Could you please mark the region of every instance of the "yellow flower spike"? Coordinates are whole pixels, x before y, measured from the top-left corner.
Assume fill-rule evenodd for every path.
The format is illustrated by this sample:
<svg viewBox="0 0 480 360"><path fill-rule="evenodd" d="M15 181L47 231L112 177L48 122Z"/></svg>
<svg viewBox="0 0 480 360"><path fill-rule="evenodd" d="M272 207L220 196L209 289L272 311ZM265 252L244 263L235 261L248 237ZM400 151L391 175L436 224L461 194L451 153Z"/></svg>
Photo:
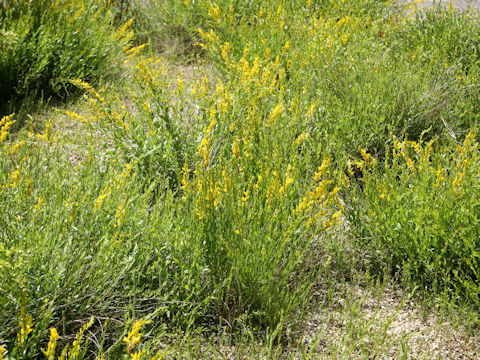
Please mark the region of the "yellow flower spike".
<svg viewBox="0 0 480 360"><path fill-rule="evenodd" d="M120 27L116 33L115 32L114 38L118 40L122 38L126 33L133 23L134 19L134 17L130 18L125 24ZM127 37L131 36L129 35L131 34L127 34Z"/></svg>
<svg viewBox="0 0 480 360"><path fill-rule="evenodd" d="M11 115L4 116L0 121L0 142L2 142L7 138L9 131L10 127L15 123L15 120L12 120L14 114L9 114Z"/></svg>
<svg viewBox="0 0 480 360"><path fill-rule="evenodd" d="M257 182L254 186L254 189L258 191L259 187L260 189L260 184L261 184L263 179L262 175L258 175Z"/></svg>
<svg viewBox="0 0 480 360"><path fill-rule="evenodd" d="M463 179L465 175L465 171L461 172L459 172L457 173L455 178L452 183L455 194L458 196L461 194L461 186L460 188Z"/></svg>
<svg viewBox="0 0 480 360"><path fill-rule="evenodd" d="M331 218L324 222L321 228L323 230L324 230L337 224L340 216L341 216L341 211L338 211L332 215Z"/></svg>
<svg viewBox="0 0 480 360"><path fill-rule="evenodd" d="M29 178L28 177L25 181L24 187L25 189L25 195L26 197L30 196L33 190L33 183L31 179Z"/></svg>
<svg viewBox="0 0 480 360"><path fill-rule="evenodd" d="M109 187L108 187L104 189L102 194L95 200L94 205L94 213L98 211L101 208L104 201L107 196L111 194L111 191Z"/></svg>
<svg viewBox="0 0 480 360"><path fill-rule="evenodd" d="M227 63L228 63L229 56L230 50L231 52L230 43L228 42L226 42L220 47L222 59Z"/></svg>
<svg viewBox="0 0 480 360"><path fill-rule="evenodd" d="M45 200L43 198L42 194L40 193L38 197L37 203L34 207L37 211L41 211L41 208L42 210L44 203L45 205Z"/></svg>
<svg viewBox="0 0 480 360"><path fill-rule="evenodd" d="M19 322L20 330L17 334L17 340L19 345L23 345L27 340L28 339L28 335L33 331L33 325L34 325L32 316L26 314L25 306L23 305L22 304L20 311L20 320ZM22 302L26 302L26 300L22 300Z"/></svg>
<svg viewBox="0 0 480 360"><path fill-rule="evenodd" d="M226 167L224 167L222 171L222 176L224 184L224 189L223 187L224 192L228 192L231 189L232 185L231 181L229 177L228 172Z"/></svg>
<svg viewBox="0 0 480 360"><path fill-rule="evenodd" d="M280 187L278 191L279 195L281 195L285 194L287 190L289 185L293 183L296 180L293 178L289 176L291 175L287 175L287 179L286 177L284 184Z"/></svg>
<svg viewBox="0 0 480 360"><path fill-rule="evenodd" d="M367 153L365 149L360 149L360 152L362 157L366 163L370 163L372 161L372 157L371 155Z"/></svg>
<svg viewBox="0 0 480 360"><path fill-rule="evenodd" d="M242 205L245 206L246 206L247 203L250 197L251 193L250 186L246 191L245 190L241 199Z"/></svg>
<svg viewBox="0 0 480 360"><path fill-rule="evenodd" d="M267 119L267 124L271 124L283 113L284 109L284 104L281 102L276 105L276 106L270 113Z"/></svg>
<svg viewBox="0 0 480 360"><path fill-rule="evenodd" d="M48 360L53 360L55 359L55 355L57 343L57 341L60 337L56 329L57 328L51 328L50 331L50 337L49 342L47 346L47 349L41 349L42 353L46 356Z"/></svg>
<svg viewBox="0 0 480 360"><path fill-rule="evenodd" d="M180 74L179 73L177 80L177 89L178 91L182 91L183 90L184 82Z"/></svg>
<svg viewBox="0 0 480 360"><path fill-rule="evenodd" d="M306 119L309 120L311 119L315 112L317 108L317 104L313 103L310 107L306 115Z"/></svg>
<svg viewBox="0 0 480 360"><path fill-rule="evenodd" d="M283 48L283 50L282 55L286 55L291 46L292 43L291 40L287 40Z"/></svg>
<svg viewBox="0 0 480 360"><path fill-rule="evenodd" d="M126 213L125 208L127 201L126 199L117 209L115 215L115 217L117 221L117 223L115 224L117 227L120 226L122 221L125 216Z"/></svg>
<svg viewBox="0 0 480 360"><path fill-rule="evenodd" d="M463 151L470 148L476 136L476 132L477 133L476 129L472 129L467 135L465 138L463 145Z"/></svg>
<svg viewBox="0 0 480 360"><path fill-rule="evenodd" d="M303 197L302 199L297 205L293 211L293 215L295 215L301 213L306 209L307 209L309 201L308 201L307 197Z"/></svg>
<svg viewBox="0 0 480 360"><path fill-rule="evenodd" d="M152 322L151 320L140 319L140 320L135 321L131 329L125 337L123 338L123 342L125 342L127 346L127 350L131 353L135 348L138 343L139 343L141 339L142 333L140 332L143 326Z"/></svg>
<svg viewBox="0 0 480 360"><path fill-rule="evenodd" d="M453 10L452 0L450 0L448 6L447 11L450 12Z"/></svg>
<svg viewBox="0 0 480 360"><path fill-rule="evenodd" d="M25 144L25 141L21 141L9 147L8 150L9 154L13 155L14 154L19 150L19 148Z"/></svg>
<svg viewBox="0 0 480 360"><path fill-rule="evenodd" d="M217 4L212 4L211 2L207 5L209 6L208 15L214 19L218 23L220 23L221 11L221 10Z"/></svg>
<svg viewBox="0 0 480 360"><path fill-rule="evenodd" d="M239 159L240 150L238 138L235 137L232 144L232 152L235 158Z"/></svg>
<svg viewBox="0 0 480 360"><path fill-rule="evenodd" d="M71 119L76 120L81 123L86 122L86 119L82 116L77 113L76 113L72 111L67 110L63 110L63 113L69 116L70 116Z"/></svg>
<svg viewBox="0 0 480 360"><path fill-rule="evenodd" d="M136 57L139 53L143 51L143 50L147 45L146 43L138 46L127 49L126 52L127 56L125 62L124 60L124 64L126 64L131 60Z"/></svg>
<svg viewBox="0 0 480 360"><path fill-rule="evenodd" d="M14 188L15 187L19 184L20 178L20 168L17 168L17 169L9 174L9 182L8 187Z"/></svg>
<svg viewBox="0 0 480 360"><path fill-rule="evenodd" d="M408 168L410 169L414 169L415 165L415 163L412 159L407 156L405 156L405 157L407 164Z"/></svg>
<svg viewBox="0 0 480 360"><path fill-rule="evenodd" d="M439 168L438 170L437 168L436 174L435 172L436 178L435 187L437 188L441 186L445 182L445 178L444 173L445 175L445 169L441 168Z"/></svg>
<svg viewBox="0 0 480 360"><path fill-rule="evenodd" d="M185 162L183 167L182 168L182 173L181 188L184 192L184 195L185 199L187 198L190 192L191 187L191 183L189 177L190 170L189 169L188 164L189 163Z"/></svg>
<svg viewBox="0 0 480 360"><path fill-rule="evenodd" d="M327 168L330 164L330 160L329 158L325 158L322 162L322 163L314 174L313 178L312 179L314 183L318 182L325 172Z"/></svg>
<svg viewBox="0 0 480 360"><path fill-rule="evenodd" d="M146 352L142 350L143 351L138 351L134 353L131 353L131 358L129 359L134 360L140 360L143 355Z"/></svg>
<svg viewBox="0 0 480 360"><path fill-rule="evenodd" d="M199 153L201 157L203 160L203 165L205 166L208 164L210 155L210 138L208 134L205 134L201 141L199 145Z"/></svg>

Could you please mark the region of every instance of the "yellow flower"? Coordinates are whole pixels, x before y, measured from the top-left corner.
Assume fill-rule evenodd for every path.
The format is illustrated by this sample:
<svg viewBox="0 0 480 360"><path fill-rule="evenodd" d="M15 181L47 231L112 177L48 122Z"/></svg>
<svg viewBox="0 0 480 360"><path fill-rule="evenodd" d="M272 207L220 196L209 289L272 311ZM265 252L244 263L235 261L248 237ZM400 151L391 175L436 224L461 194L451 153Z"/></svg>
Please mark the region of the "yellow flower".
<svg viewBox="0 0 480 360"><path fill-rule="evenodd" d="M415 163L412 159L407 156L405 156L405 160L406 158L408 168L413 169L415 165Z"/></svg>
<svg viewBox="0 0 480 360"><path fill-rule="evenodd" d="M285 55L288 51L290 48L292 43L291 40L287 40L287 41L284 46L283 50L282 55Z"/></svg>
<svg viewBox="0 0 480 360"><path fill-rule="evenodd" d="M147 320L141 319L136 321L135 321L133 325L131 330L128 333L123 339L123 342L125 342L127 346L127 350L130 352L134 350L137 344L140 342L142 334L140 331L141 331L142 326L151 323L151 320Z"/></svg>
<svg viewBox="0 0 480 360"><path fill-rule="evenodd" d="M179 73L177 80L177 89L178 91L182 91L183 90L184 82L180 74Z"/></svg>
<svg viewBox="0 0 480 360"><path fill-rule="evenodd" d="M308 120L312 117L316 110L317 106L314 102L310 107L306 115L307 120Z"/></svg>
<svg viewBox="0 0 480 360"><path fill-rule="evenodd" d="M362 157L366 163L370 163L371 159L372 161L372 157L371 155L367 153L365 149L361 149L360 152Z"/></svg>
<svg viewBox="0 0 480 360"><path fill-rule="evenodd" d="M339 218L341 215L341 211L338 211L332 215L330 219L329 219L325 222L324 223L322 227L322 230L333 226L337 223Z"/></svg>
<svg viewBox="0 0 480 360"><path fill-rule="evenodd" d="M227 62L229 56L230 50L231 52L230 44L229 42L225 42L224 44L220 46L222 59L226 62Z"/></svg>
<svg viewBox="0 0 480 360"><path fill-rule="evenodd" d="M439 187L444 183L445 179L444 175L445 173L444 169L442 168L438 168L436 172L436 178L435 187Z"/></svg>
<svg viewBox="0 0 480 360"><path fill-rule="evenodd" d="M8 132L10 128L15 121L16 120L10 120L13 118L14 114L9 114L11 115L5 116L0 120L0 142L3 142L6 138L8 136Z"/></svg>
<svg viewBox="0 0 480 360"><path fill-rule="evenodd" d="M246 206L246 204L249 198L250 198L251 192L250 188L249 187L246 191L245 190L241 199L243 207L244 206Z"/></svg>
<svg viewBox="0 0 480 360"><path fill-rule="evenodd" d="M121 189L129 177L133 166L133 165L137 162L133 160L129 163L125 164L125 166L121 174L117 177L116 181L116 185L117 189ZM109 189L105 189L104 192L108 190L108 196L109 192L110 194Z"/></svg>
<svg viewBox="0 0 480 360"><path fill-rule="evenodd" d="M122 220L125 216L125 207L127 202L126 200L117 208L116 212L115 217L117 221L116 226L120 226Z"/></svg>
<svg viewBox="0 0 480 360"><path fill-rule="evenodd" d="M16 153L20 147L24 145L25 143L25 141L21 141L16 144L12 145L8 150L8 152L12 155Z"/></svg>
<svg viewBox="0 0 480 360"><path fill-rule="evenodd" d="M204 166L208 165L210 153L210 138L208 134L205 134L201 141L199 145L199 153L203 160L203 162Z"/></svg>
<svg viewBox="0 0 480 360"><path fill-rule="evenodd" d="M457 196L461 194L461 190L460 186L463 179L465 175L465 171L461 172L458 172L452 184L453 184L453 189Z"/></svg>
<svg viewBox="0 0 480 360"><path fill-rule="evenodd" d="M313 178L313 182L318 182L322 176L325 172L330 163L330 159L326 158L322 161L322 163L314 174Z"/></svg>
<svg viewBox="0 0 480 360"><path fill-rule="evenodd" d="M29 178L27 178L24 185L25 187L25 196L30 196L33 190L33 183L31 179Z"/></svg>
<svg viewBox="0 0 480 360"><path fill-rule="evenodd" d="M49 342L47 346L47 350L41 349L41 350L48 360L53 360L55 359L55 355L57 343L57 341L60 337L56 329L57 328L51 328L50 331L50 337Z"/></svg>
<svg viewBox="0 0 480 360"><path fill-rule="evenodd" d="M40 193L38 197L37 204L33 207L38 211L40 211L42 208L45 202L41 193Z"/></svg>
<svg viewBox="0 0 480 360"><path fill-rule="evenodd" d="M221 11L218 5L216 4L209 3L209 8L208 13L210 17L214 18L217 23L221 22L220 21Z"/></svg>
<svg viewBox="0 0 480 360"><path fill-rule="evenodd" d="M29 334L33 331L33 317L30 315L26 315L25 306L21 305L20 316L20 322L19 320L20 329L19 333L17 335L17 340L19 345L23 345L25 343L27 339Z"/></svg>
<svg viewBox="0 0 480 360"><path fill-rule="evenodd" d="M80 122L85 122L86 120L83 116L79 115L79 114L72 111L66 110L62 111L71 118Z"/></svg>
<svg viewBox="0 0 480 360"><path fill-rule="evenodd" d="M222 175L224 182L224 192L228 192L232 186L231 181L229 177L228 172L226 167L224 167L224 168L222 171Z"/></svg>
<svg viewBox="0 0 480 360"><path fill-rule="evenodd" d="M232 146L232 151L235 158L238 158L240 153L239 142L237 138L234 138L234 140Z"/></svg>
<svg viewBox="0 0 480 360"><path fill-rule="evenodd" d="M285 181L284 185L281 186L279 190L279 194L282 195L285 193L289 185L293 183L294 182L294 178L293 178L288 175Z"/></svg>
<svg viewBox="0 0 480 360"><path fill-rule="evenodd" d="M3 353L4 355L7 351L5 347L4 346L0 346L0 360L4 360Z"/></svg>
<svg viewBox="0 0 480 360"><path fill-rule="evenodd" d="M127 50L126 51L127 56L125 62L124 60L124 64L127 64L130 60L134 58L145 48L147 44L146 43L135 47L133 47Z"/></svg>
<svg viewBox="0 0 480 360"><path fill-rule="evenodd" d="M109 187L105 188L103 192L96 200L94 204L94 212L98 211L101 207L105 199L111 192L109 188L107 188Z"/></svg>
<svg viewBox="0 0 480 360"><path fill-rule="evenodd" d="M188 195L190 191L189 191L191 187L191 183L189 179L189 173L190 171L187 162L185 162L183 167L182 169L182 173L181 188L184 192L185 195Z"/></svg>
<svg viewBox="0 0 480 360"><path fill-rule="evenodd" d="M120 27L114 36L115 39L118 40L122 38L125 34L126 32L131 26L133 22L134 18L132 17L131 19L127 21L124 25ZM128 33L127 36L128 37L129 37Z"/></svg>
<svg viewBox="0 0 480 360"><path fill-rule="evenodd" d="M276 106L270 113L267 120L267 123L270 124L274 121L282 114L284 110L284 106L282 102L281 102L276 105Z"/></svg>
<svg viewBox="0 0 480 360"><path fill-rule="evenodd" d="M145 351L141 350L143 351L139 351L134 353L129 354L131 355L131 360L140 360L142 356L145 352Z"/></svg>
<svg viewBox="0 0 480 360"><path fill-rule="evenodd" d="M217 122L215 118L215 109L211 108L213 109L210 109L210 116L212 119L200 143L198 148L200 156L202 157L204 166L206 166L210 160L210 138L216 125L217 125Z"/></svg>
<svg viewBox="0 0 480 360"><path fill-rule="evenodd" d="M309 137L309 133L305 132L302 132L297 138L294 143L294 146L299 146Z"/></svg>
<svg viewBox="0 0 480 360"><path fill-rule="evenodd" d="M17 169L9 174L9 187L11 187L13 188L17 186L20 180L20 168Z"/></svg>

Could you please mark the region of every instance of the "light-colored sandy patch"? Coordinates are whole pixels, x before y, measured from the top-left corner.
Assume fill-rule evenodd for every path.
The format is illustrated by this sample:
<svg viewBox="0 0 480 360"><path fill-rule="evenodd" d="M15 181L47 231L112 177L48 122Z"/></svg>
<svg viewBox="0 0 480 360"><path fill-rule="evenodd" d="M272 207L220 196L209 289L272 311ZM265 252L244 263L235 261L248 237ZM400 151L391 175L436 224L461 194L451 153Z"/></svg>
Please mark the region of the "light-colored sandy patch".
<svg viewBox="0 0 480 360"><path fill-rule="evenodd" d="M474 337L463 327L455 327L446 320L433 312L426 312L414 301L409 300L407 296L393 289L392 285L382 286L380 290L373 288L367 289L363 286L344 284L333 298L315 312L309 321L304 340L315 348L315 353L322 359L480 359L480 333Z"/></svg>

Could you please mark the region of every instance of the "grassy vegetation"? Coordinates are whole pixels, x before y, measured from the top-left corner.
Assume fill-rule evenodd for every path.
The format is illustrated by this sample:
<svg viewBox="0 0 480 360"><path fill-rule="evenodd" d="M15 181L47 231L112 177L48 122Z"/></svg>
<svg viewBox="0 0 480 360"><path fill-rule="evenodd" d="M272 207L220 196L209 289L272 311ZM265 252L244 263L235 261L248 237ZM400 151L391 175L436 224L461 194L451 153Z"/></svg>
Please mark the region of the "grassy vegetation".
<svg viewBox="0 0 480 360"><path fill-rule="evenodd" d="M73 92L84 96L75 103L48 110L40 131L13 131L15 114L2 117L0 125L0 359L94 359L231 358L368 358L379 356L430 358L436 354L412 349L406 337L396 337L389 332L396 314L364 313L368 300L349 288L357 288L380 300L390 279L405 291L395 310L410 301L431 302L426 311L458 308L449 319L468 325L467 331L478 327L480 269L479 216L480 172L478 127L480 102L480 22L477 12L435 8L426 12L411 12L388 1L250 1L76 1L58 0L22 2L4 1L0 11L0 77L6 81L0 104L5 110L20 101L37 101L39 93L69 97ZM171 67L173 63L209 70L186 77ZM312 320L342 328L336 341L329 328L311 327Z"/></svg>
<svg viewBox="0 0 480 360"><path fill-rule="evenodd" d="M39 98L47 102L51 98L65 98L75 89L68 83L71 78L81 78L95 83L102 77L111 77L119 74L119 67L126 56L125 52L133 35L129 23L114 27L115 18L107 2L99 0L76 1L66 0L41 0L27 1L7 0L0 3L0 46L2 50L0 57L1 88L0 93L0 114L8 114L28 105L32 106Z"/></svg>

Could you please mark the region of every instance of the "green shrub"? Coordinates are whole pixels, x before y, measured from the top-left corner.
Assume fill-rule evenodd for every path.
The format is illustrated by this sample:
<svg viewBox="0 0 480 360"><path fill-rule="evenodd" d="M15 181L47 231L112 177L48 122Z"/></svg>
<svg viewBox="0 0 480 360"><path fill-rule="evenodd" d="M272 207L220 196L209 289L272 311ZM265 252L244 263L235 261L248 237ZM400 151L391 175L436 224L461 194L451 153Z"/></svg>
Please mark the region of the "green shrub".
<svg viewBox="0 0 480 360"><path fill-rule="evenodd" d="M480 269L479 248L480 230L479 203L480 185L479 172L480 168L479 143L475 141L475 132L471 131L463 143L455 148L435 145L432 141L427 143L407 141L395 142L393 153L388 153L384 161L377 161L363 151L364 160L357 164L363 171L361 191L354 192L354 186L345 192L348 203L346 212L358 250L373 265L387 266L406 280L408 284L431 290L438 294L444 292L452 299L462 298L473 304L480 305L479 293Z"/></svg>
<svg viewBox="0 0 480 360"><path fill-rule="evenodd" d="M0 6L0 61L0 109L4 112L11 111L16 102L30 96L48 98L52 96L63 97L69 94L73 88L68 81L73 78L79 78L94 82L103 77L107 77L117 73L126 53L124 53L132 36L127 24L118 28L113 26L113 16L102 1L92 0L85 1L57 0L36 0L23 2L9 1Z"/></svg>

